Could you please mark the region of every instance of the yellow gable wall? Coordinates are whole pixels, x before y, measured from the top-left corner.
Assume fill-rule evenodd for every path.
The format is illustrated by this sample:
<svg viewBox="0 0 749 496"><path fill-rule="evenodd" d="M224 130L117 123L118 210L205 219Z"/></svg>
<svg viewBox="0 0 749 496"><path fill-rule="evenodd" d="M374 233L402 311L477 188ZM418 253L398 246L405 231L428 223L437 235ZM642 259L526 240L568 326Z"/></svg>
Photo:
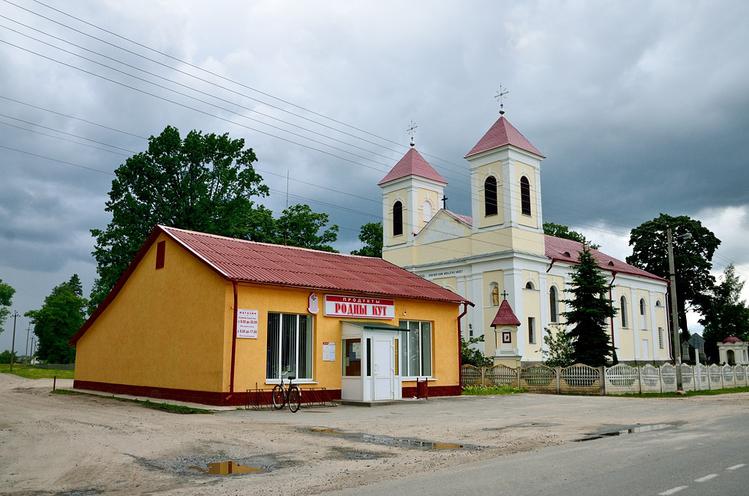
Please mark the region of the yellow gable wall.
<svg viewBox="0 0 749 496"><path fill-rule="evenodd" d="M431 216L433 216L441 209L441 199L438 193L434 191L423 189L417 189L416 194L417 207L418 218L415 232L417 232L423 228L431 218L425 219L424 205L428 201L431 206Z"/></svg>
<svg viewBox="0 0 749 496"><path fill-rule="evenodd" d="M157 242L153 244L113 301L86 332L77 343L75 376L76 380L206 391L221 391L224 387L222 374L224 349L225 306L227 287L231 288L224 279L169 238L162 234L157 241L166 240L165 267L156 271L155 264Z"/></svg>
<svg viewBox="0 0 749 496"><path fill-rule="evenodd" d="M235 378L235 391L244 391L255 388L268 389L273 386L266 384L267 324L268 312L307 314L309 290L260 286L239 285L238 308L259 310L258 339L237 339ZM433 325L433 375L435 379L429 386L458 385L458 365L457 324L458 304L407 300L395 300L395 319L372 321L397 326L400 319L430 321ZM367 321L356 319L345 319L324 316L324 293L317 291L320 309L317 315L313 316L313 378L315 383L301 387L341 389L341 320ZM325 341L336 343L336 362L322 362L322 345ZM403 381L404 385L408 386L416 383Z"/></svg>

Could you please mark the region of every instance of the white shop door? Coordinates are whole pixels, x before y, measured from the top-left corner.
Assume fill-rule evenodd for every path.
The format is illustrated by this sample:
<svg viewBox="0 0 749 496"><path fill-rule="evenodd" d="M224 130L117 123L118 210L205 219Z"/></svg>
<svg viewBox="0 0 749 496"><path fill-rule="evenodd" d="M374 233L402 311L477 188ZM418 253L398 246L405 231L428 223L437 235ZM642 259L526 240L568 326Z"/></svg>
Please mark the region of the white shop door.
<svg viewBox="0 0 749 496"><path fill-rule="evenodd" d="M394 338L390 336L379 336L375 335L373 338L373 352L372 356L374 387L374 400L390 400L394 399L394 384L395 374L393 358L393 354Z"/></svg>

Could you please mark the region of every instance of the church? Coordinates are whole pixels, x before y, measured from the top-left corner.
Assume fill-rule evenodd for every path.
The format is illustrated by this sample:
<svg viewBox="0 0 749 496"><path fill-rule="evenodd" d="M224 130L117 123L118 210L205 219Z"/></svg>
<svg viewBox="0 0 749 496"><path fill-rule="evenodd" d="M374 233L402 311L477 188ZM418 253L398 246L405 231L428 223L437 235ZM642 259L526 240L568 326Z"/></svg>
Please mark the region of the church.
<svg viewBox="0 0 749 496"><path fill-rule="evenodd" d="M484 354L498 363L513 366L544 361L544 335L562 327L570 275L582 249L581 243L543 234L541 164L545 157L526 137L513 126L501 110L499 118L465 155L470 174L471 211L468 215L441 208L446 180L413 146L378 184L382 191L383 225L383 258L458 294L475 304L462 319L461 327L464 339L483 337ZM669 361L670 347L667 316L667 281L597 250L591 251L610 282L610 297L618 311L608 327L619 361L633 363Z"/></svg>

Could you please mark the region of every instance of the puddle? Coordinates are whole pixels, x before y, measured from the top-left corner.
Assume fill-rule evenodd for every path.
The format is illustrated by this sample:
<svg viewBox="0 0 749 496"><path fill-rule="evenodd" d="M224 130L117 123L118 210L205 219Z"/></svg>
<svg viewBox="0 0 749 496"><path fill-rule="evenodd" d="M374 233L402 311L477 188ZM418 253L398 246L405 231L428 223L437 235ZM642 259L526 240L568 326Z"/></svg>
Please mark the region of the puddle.
<svg viewBox="0 0 749 496"><path fill-rule="evenodd" d="M190 467L206 474L226 476L231 475L250 474L265 473L267 470L261 467L244 465L238 463L230 460L208 463L206 469L196 466Z"/></svg>
<svg viewBox="0 0 749 496"><path fill-rule="evenodd" d="M585 437L575 440L575 442L582 442L605 438L606 437L613 437L631 434L656 431L673 429L683 424L684 423L661 423L657 424L641 424L630 426L626 426L610 430L602 430L598 432L587 434Z"/></svg>
<svg viewBox="0 0 749 496"><path fill-rule="evenodd" d="M526 428L540 428L551 427L561 425L557 423L543 422L524 422L500 427L490 427L481 429L484 431L500 431L513 429Z"/></svg>
<svg viewBox="0 0 749 496"><path fill-rule="evenodd" d="M390 454L386 453L363 450L356 449L345 447L331 447L332 456L331 456L326 459L337 460L375 460L391 456Z"/></svg>
<svg viewBox="0 0 749 496"><path fill-rule="evenodd" d="M307 430L307 432L334 436L353 441L392 447L426 450L457 450L461 449L470 450L477 450L482 448L480 446L465 444L422 440L415 438L396 437L383 435L376 435L364 433L348 432L341 431L337 429L325 427L312 427Z"/></svg>

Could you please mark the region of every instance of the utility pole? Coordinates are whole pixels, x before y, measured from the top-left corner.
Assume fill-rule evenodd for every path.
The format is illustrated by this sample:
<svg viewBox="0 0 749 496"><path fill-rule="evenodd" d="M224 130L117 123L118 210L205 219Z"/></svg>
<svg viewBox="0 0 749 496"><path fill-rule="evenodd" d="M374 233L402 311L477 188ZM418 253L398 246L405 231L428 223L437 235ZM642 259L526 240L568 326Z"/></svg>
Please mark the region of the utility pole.
<svg viewBox="0 0 749 496"><path fill-rule="evenodd" d="M675 265L673 249L673 236L670 226L667 230L667 239L671 300L672 341L673 351L673 358L676 369L677 390L682 392L683 388L681 369L681 343L679 331L678 314L676 280Z"/></svg>
<svg viewBox="0 0 749 496"><path fill-rule="evenodd" d="M12 314L14 321L13 325L12 344L10 362L10 372L13 372L14 360L15 335L16 333L16 323L17 319L20 315L17 310Z"/></svg>
<svg viewBox="0 0 749 496"><path fill-rule="evenodd" d="M31 322L29 322L27 328L26 346L25 351L25 355L28 359L29 355L29 342L30 332Z"/></svg>

